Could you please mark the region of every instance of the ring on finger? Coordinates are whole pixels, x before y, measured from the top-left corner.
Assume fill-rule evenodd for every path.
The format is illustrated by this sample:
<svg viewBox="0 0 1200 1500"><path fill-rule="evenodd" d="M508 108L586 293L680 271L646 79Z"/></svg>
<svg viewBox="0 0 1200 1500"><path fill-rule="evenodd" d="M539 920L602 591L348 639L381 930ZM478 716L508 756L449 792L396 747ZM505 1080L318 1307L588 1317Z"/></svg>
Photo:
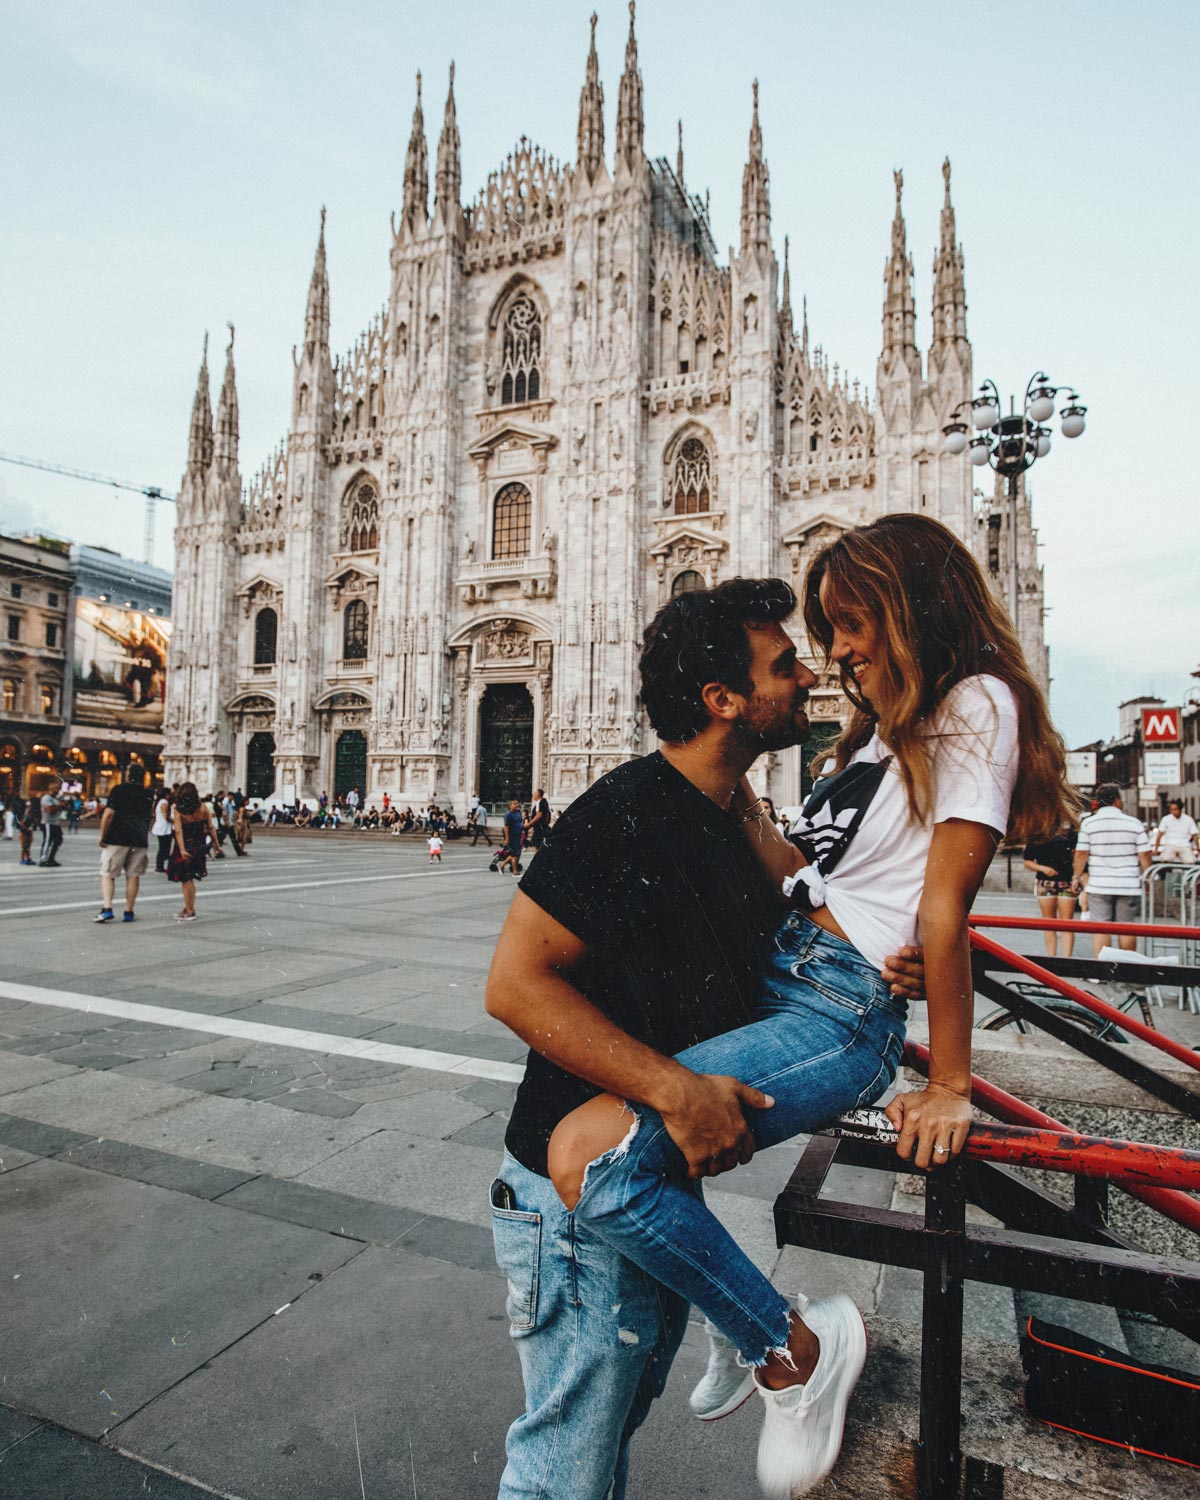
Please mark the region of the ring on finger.
<svg viewBox="0 0 1200 1500"><path fill-rule="evenodd" d="M949 1148L943 1145L938 1145L933 1148L935 1154L940 1156L948 1154Z"/></svg>

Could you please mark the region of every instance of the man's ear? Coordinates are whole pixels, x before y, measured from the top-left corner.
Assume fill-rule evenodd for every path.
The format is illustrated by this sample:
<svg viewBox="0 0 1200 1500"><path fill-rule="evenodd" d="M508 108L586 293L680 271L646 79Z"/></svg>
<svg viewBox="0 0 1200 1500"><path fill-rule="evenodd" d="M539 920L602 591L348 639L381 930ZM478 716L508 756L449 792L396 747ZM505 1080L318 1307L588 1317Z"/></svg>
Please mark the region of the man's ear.
<svg viewBox="0 0 1200 1500"><path fill-rule="evenodd" d="M744 700L741 695L735 694L724 683L713 682L705 685L701 692L701 699L712 720L729 722L736 718L740 712Z"/></svg>

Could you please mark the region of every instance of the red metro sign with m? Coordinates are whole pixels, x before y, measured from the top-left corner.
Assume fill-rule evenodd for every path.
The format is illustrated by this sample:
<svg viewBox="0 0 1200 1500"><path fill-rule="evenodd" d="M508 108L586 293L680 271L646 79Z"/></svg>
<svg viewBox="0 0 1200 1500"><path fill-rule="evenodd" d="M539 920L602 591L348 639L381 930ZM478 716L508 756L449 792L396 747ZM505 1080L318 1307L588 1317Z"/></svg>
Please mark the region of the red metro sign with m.
<svg viewBox="0 0 1200 1500"><path fill-rule="evenodd" d="M1166 708L1142 708L1141 716L1142 744L1158 744L1177 743L1180 739L1180 709L1176 707Z"/></svg>

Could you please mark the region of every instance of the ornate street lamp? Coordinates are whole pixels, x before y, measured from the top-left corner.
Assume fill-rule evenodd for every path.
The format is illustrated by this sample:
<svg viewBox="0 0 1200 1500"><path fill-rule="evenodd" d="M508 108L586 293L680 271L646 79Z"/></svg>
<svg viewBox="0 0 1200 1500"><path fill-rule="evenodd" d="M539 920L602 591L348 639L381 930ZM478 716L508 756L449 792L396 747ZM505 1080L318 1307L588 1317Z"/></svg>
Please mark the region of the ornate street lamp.
<svg viewBox="0 0 1200 1500"><path fill-rule="evenodd" d="M970 462L978 468L986 464L1006 478L1009 513L1009 608L1014 627L1018 624L1019 578L1017 551L1017 509L1019 476L1051 451L1051 431L1045 424L1053 418L1058 397L1065 393L1065 401L1060 410L1062 436L1073 440L1085 431L1086 410L1073 388L1052 386L1043 372L1036 372L1027 385L1021 416L1015 413L1015 398L1010 398L1010 414L1003 417L999 391L992 380L984 380L978 396L961 403L951 414L952 421L944 427L945 451L956 456L969 450ZM966 407L970 407L970 427L964 416ZM971 426L978 435L970 437Z"/></svg>

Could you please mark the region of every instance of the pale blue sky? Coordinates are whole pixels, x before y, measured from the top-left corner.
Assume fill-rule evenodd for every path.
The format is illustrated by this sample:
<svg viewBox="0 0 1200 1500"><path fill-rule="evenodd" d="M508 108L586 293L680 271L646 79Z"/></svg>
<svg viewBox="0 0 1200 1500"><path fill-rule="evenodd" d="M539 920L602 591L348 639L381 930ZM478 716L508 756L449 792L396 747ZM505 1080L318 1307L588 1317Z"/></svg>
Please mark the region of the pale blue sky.
<svg viewBox="0 0 1200 1500"><path fill-rule="evenodd" d="M722 248L735 240L753 77L758 77L776 240L791 234L794 301L807 291L812 337L854 375L873 385L895 166L902 166L922 348L928 339L932 252L937 242L942 156L950 154L977 373L1018 394L1035 368L1078 386L1090 409L1088 434L1034 469L1033 494L1047 572L1054 711L1070 743L1116 732L1116 703L1146 690L1177 701L1200 660L1197 485L1186 454L1200 339L1196 284L1199 6L1191 0L954 7L917 0L833 4L801 0L642 0L637 17L649 154L674 158L676 118L683 115L688 188L711 191L714 232ZM398 207L417 67L424 71L427 126L433 151L453 57L467 196L524 132L559 157L572 158L591 4L560 0L442 5L313 0L64 0L56 6L1 0L0 449L177 489L203 331L212 331L218 380L226 320L236 322L243 472L249 477L284 433L320 205L327 204L334 350L345 348L388 292L388 213ZM141 555L140 498L0 465L0 528L32 524ZM601 0L598 38L610 153L628 13L622 0ZM156 561L169 566L171 512L162 512Z"/></svg>

